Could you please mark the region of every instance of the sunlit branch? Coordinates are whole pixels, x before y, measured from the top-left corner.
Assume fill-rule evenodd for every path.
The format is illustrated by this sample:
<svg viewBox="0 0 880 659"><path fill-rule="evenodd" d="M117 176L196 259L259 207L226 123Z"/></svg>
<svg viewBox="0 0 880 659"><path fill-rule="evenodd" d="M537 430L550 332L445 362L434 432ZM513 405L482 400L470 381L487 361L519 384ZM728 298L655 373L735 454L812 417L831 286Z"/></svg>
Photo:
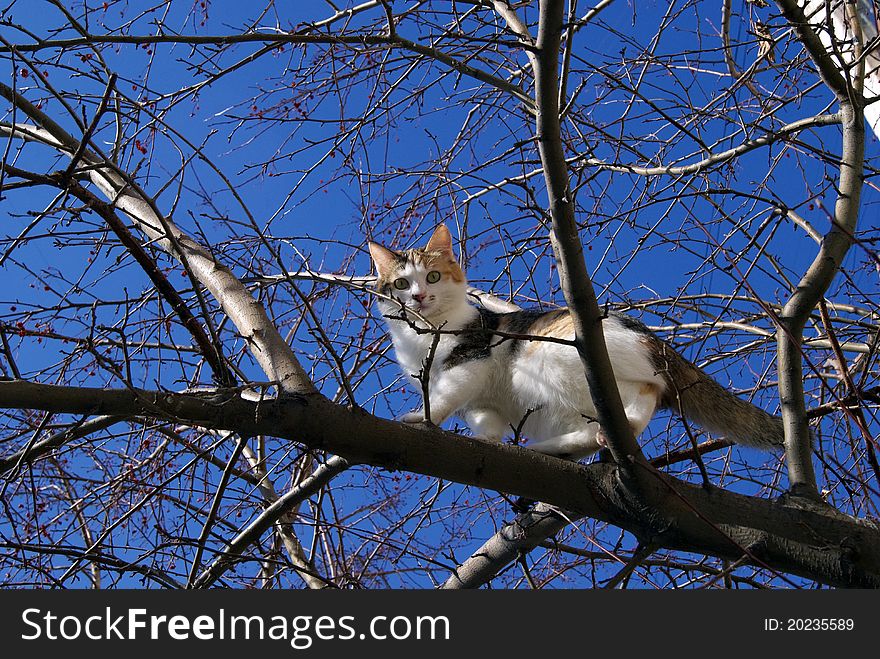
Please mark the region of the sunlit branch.
<svg viewBox="0 0 880 659"><path fill-rule="evenodd" d="M251 296L245 287L227 267L217 261L213 254L186 235L168 218L161 215L133 183L123 177L119 171L86 149L82 158L92 166L86 169L87 176L114 206L127 214L144 234L171 255L181 260L193 276L212 293L217 301L251 345L254 356L270 379L279 383L282 390L299 393L315 393L314 386L294 355L269 318L261 304ZM0 82L0 93L42 124L43 128L28 125L2 126L0 130L13 137L36 140L69 154L76 153L80 143L10 88Z"/></svg>

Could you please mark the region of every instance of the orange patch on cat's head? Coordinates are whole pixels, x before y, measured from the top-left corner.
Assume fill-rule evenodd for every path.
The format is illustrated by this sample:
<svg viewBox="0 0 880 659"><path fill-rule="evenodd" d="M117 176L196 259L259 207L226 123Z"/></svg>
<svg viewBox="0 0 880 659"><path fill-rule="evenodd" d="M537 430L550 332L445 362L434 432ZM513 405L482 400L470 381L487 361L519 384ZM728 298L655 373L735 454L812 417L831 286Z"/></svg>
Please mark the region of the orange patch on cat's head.
<svg viewBox="0 0 880 659"><path fill-rule="evenodd" d="M444 279L448 278L457 283L465 283L465 276L456 259L452 247L452 239L451 234L445 225L441 224L435 230L427 244L424 248L418 248L399 252L391 250L371 241L368 246L378 274L376 285L377 289L381 291L397 278L398 274L408 261L420 265L428 271L435 270L440 272Z"/></svg>
<svg viewBox="0 0 880 659"><path fill-rule="evenodd" d="M407 254L407 258L414 263L421 265L427 271L435 270L440 272L444 279L448 277L453 281L457 283L463 283L465 279L464 273L450 252L430 251L426 248L411 250Z"/></svg>
<svg viewBox="0 0 880 659"><path fill-rule="evenodd" d="M426 269L439 271L444 277L448 277L458 284L464 282L465 278L452 249L452 236L446 225L441 223L435 229L425 248L416 251L417 257Z"/></svg>

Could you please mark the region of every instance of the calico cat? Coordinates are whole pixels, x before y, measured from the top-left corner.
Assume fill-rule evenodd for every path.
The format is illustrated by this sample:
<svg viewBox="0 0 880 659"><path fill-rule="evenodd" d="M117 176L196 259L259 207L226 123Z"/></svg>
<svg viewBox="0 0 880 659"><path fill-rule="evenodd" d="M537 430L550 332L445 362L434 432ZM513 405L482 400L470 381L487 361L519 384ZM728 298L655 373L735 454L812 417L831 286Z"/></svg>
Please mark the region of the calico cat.
<svg viewBox="0 0 880 659"><path fill-rule="evenodd" d="M464 420L476 436L498 441L509 434L529 438L529 448L551 455L576 460L596 452L604 443L577 349L552 339L574 339L574 331L567 308L548 311L530 310L499 313L469 304L466 279L453 253L451 234L445 225L439 225L425 247L397 252L370 241L369 250L378 272L379 307L388 325L399 365L417 389L428 394L427 406L398 418L407 424L426 421L426 407L432 422L438 425L455 413ZM603 320L604 338L627 417L636 437L643 431L658 408L668 408L705 428L744 445L767 449L783 445L783 421L730 393L638 321L621 313L612 313Z"/></svg>

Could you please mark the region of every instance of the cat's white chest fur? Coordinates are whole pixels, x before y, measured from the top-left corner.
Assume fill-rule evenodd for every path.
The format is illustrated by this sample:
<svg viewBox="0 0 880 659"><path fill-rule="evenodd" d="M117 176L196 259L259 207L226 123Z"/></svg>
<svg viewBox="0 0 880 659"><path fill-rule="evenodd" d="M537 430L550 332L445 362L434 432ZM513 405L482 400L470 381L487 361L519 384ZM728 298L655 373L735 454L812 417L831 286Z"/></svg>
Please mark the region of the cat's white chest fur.
<svg viewBox="0 0 880 659"><path fill-rule="evenodd" d="M430 372L427 376L429 380L441 371L452 350L459 344L459 336L456 332L471 323L479 313L475 308L466 303L450 311L438 333L427 331L425 324L417 320L404 321L392 319L401 312L388 305L383 305L383 314L390 319L388 324L398 363L405 374L417 388L421 388L421 383L426 376L425 367L430 364Z"/></svg>

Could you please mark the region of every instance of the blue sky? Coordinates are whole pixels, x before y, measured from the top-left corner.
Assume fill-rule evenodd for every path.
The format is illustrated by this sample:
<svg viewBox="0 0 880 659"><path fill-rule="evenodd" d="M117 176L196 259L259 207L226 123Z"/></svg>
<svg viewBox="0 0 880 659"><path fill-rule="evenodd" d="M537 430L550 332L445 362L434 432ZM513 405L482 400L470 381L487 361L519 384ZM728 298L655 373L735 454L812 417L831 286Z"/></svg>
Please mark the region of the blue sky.
<svg viewBox="0 0 880 659"><path fill-rule="evenodd" d="M398 247L421 243L439 221L447 222L461 239L470 280L526 305L562 303L538 210L517 190L492 191L469 205L466 197L489 184L536 169L535 151L521 145L533 136L532 122L511 103L458 147L455 140L470 115L496 111L479 103L494 94L476 81L458 78L436 64L412 67L383 53L343 91L324 81L310 82L300 73L326 50L293 46L260 58L190 96L162 98L204 78L191 67L199 60L187 45L125 46L103 50L110 68L119 75L118 89L147 107L123 120L126 147L120 163L155 194L160 205L182 227L216 249L221 259L242 277L277 273L281 266L358 274L370 271L365 234ZM683 296L741 295L752 291L774 304L790 293L782 276L765 270L758 248L733 226L753 232L770 217L766 201L725 194L692 197L680 181L584 171L574 177L588 265L603 303L626 304ZM650 111L647 102L673 110L682 97L716 115L698 125L701 140L722 150L743 140L734 127L755 117L744 93L716 103L717 91L727 84L717 46L717 7L706 3L680 10L675 4L617 2L602 14L601 24L619 31L585 28L576 39L579 69L568 89L583 81L579 105L588 129L578 151L609 162L641 164L640 156L698 160L700 148ZM50 322L43 314L27 314L33 306L76 303L52 322L53 331L81 335L88 330L87 307L98 298L121 301L95 309L99 323L118 328L124 300L144 296L125 328L132 342L158 339L148 325L161 305L149 295L150 283L102 234L97 218L66 215L38 223L31 242L0 270L10 284L0 294L0 321L33 325ZM821 208L833 208L834 189L806 150L775 145L740 158L724 176L737 190L748 191L771 172L767 189L823 230L828 221ZM385 334L366 295L342 290L316 297L315 310L350 367L358 358L344 346L366 326L366 336L377 341ZM271 309L328 396L337 388L332 366L306 323L301 325L295 295L279 286L267 291ZM358 374L357 402L386 417L416 406L417 397L403 388L389 354L383 352ZM206 16L183 2L170 4L162 20L182 33L223 34L253 19L257 7L225 0L209 3ZM777 404L771 350L758 350L746 358L708 366L726 386L745 388L764 378L768 386L755 400L772 412ZM439 486L428 478L407 486L405 475L385 476L364 468L348 475L347 505L356 508L402 486L413 506ZM815 255L815 245L790 223L772 221L760 234L790 280L795 280ZM647 324L665 327L702 318L701 312L725 314L729 320L761 312L753 303L730 304L706 296L702 301L660 305L640 314ZM63 65L92 68L83 51L72 51L45 65L50 83L65 91L91 94L87 117L103 93L104 78L72 77ZM15 346L26 375L43 379L60 372L56 364L70 350L65 343L31 338ZM195 369L161 363L161 353L147 353L150 359L136 365L132 376L138 386L177 389L193 383ZM766 479L784 478L784 468L750 451L736 451L724 460L748 462L756 478L728 481L723 460L716 465L719 482L744 491L765 492ZM755 335L696 332L674 335L685 354L697 361L753 340ZM26 190L6 195L4 236L14 237L30 220L22 214L48 206L53 192ZM51 5L36 13L31 2L17 2L8 15L39 35L64 21ZM91 20L94 33L112 32L130 20L140 3L115 3ZM330 13L324 2L285 3L279 26L286 29ZM197 157L193 145L218 166L281 257L280 265L257 241L249 219L220 176ZM782 123L823 111L831 97L820 90L778 111ZM76 383L119 387L118 379L87 364L86 354L76 359ZM867 255L855 247L846 259L861 290L876 296L876 275L859 266ZM493 520L477 513L472 527L465 512L454 531L477 541L491 531ZM444 507L491 498L494 494L454 487L443 492ZM806 143L838 153L839 129L833 127L802 136ZM664 65L626 72L620 60L643 48ZM42 146L23 150L18 165L59 169ZM862 225L876 229L877 193L870 181L864 192ZM334 147L340 125L369 117L364 139L344 139ZM608 81L641 76L643 98L636 102ZM383 86L401 80L375 108L370 98L384 56ZM125 29L132 34L152 34L157 13L146 12ZM15 63L17 86L33 101L44 95ZM704 73L683 67L682 43L701 54ZM218 59L226 67L260 47L242 44ZM45 107L76 135L75 124L56 101ZM664 416L647 433L660 451L667 421ZM685 12L653 49L659 25L680 11ZM621 151L593 127L604 127L633 148ZM860 302L839 278L833 292L852 305ZM116 128L107 116L96 136L108 144ZM148 113L161 110L165 126L151 133ZM265 378L247 357L240 368L256 381ZM177 266L160 256L174 282L185 284ZM243 346L226 326L228 347L234 354ZM426 585L425 577L403 577L395 585ZM0 33L14 43L27 39L7 26ZM546 204L539 178L534 178L538 205ZM179 327L167 327L175 341L188 341ZM743 46L737 56L744 66L754 54ZM413 39L424 37L403 23L400 32ZM743 38L747 26L738 21L732 38ZM364 64L365 54L349 63L344 55L338 65ZM867 153L875 158L878 142L870 137ZM450 532L439 524L425 539ZM272 27L276 17L269 13L258 24ZM773 89L772 71L758 80ZM767 318L756 318L757 326L773 329ZM388 344L364 342L379 352Z"/></svg>

